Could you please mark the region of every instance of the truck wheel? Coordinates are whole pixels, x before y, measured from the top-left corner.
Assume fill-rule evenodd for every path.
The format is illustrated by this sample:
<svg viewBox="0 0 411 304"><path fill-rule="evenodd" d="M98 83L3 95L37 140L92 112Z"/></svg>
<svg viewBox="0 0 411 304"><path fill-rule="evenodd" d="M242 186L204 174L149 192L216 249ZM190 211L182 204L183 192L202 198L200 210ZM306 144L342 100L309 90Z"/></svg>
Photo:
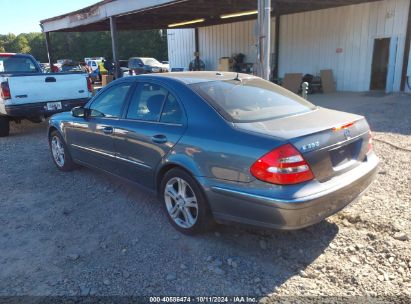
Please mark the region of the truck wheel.
<svg viewBox="0 0 411 304"><path fill-rule="evenodd" d="M5 137L9 136L10 128L10 124L8 119L1 117L0 118L0 137Z"/></svg>

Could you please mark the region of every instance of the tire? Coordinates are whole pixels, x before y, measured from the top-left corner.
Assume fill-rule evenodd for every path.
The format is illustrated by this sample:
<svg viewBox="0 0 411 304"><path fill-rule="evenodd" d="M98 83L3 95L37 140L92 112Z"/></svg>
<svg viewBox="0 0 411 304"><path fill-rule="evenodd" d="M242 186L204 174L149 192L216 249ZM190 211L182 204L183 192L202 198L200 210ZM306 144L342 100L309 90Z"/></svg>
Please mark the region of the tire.
<svg viewBox="0 0 411 304"><path fill-rule="evenodd" d="M0 137L5 137L9 136L10 130L10 124L9 120L3 117L0 117Z"/></svg>
<svg viewBox="0 0 411 304"><path fill-rule="evenodd" d="M163 178L160 187L160 196L166 216L173 227L180 232L187 235L194 235L206 232L212 229L214 225L214 223L209 205L203 192L198 183L190 174L183 170L178 168L174 168L167 172Z"/></svg>
<svg viewBox="0 0 411 304"><path fill-rule="evenodd" d="M75 169L76 167L67 148L67 146L63 138L60 133L56 131L52 131L49 138L49 145L52 158L54 163L59 170L67 172Z"/></svg>

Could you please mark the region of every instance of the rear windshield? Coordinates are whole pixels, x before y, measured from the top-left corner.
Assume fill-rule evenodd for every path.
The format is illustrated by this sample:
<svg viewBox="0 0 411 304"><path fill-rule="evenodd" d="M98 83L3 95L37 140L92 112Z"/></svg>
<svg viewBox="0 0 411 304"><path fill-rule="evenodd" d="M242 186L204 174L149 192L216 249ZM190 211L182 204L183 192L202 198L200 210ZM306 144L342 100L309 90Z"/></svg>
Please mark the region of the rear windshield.
<svg viewBox="0 0 411 304"><path fill-rule="evenodd" d="M19 56L0 56L0 73L38 73L40 72L32 59L27 57Z"/></svg>
<svg viewBox="0 0 411 304"><path fill-rule="evenodd" d="M128 63L128 67L131 68L139 68L141 63L142 64L144 63L139 59L130 59Z"/></svg>
<svg viewBox="0 0 411 304"><path fill-rule="evenodd" d="M273 119L308 112L316 108L315 106L304 99L270 82L257 78L221 81L204 82L191 85L194 90L207 101L227 120L234 122L249 122Z"/></svg>

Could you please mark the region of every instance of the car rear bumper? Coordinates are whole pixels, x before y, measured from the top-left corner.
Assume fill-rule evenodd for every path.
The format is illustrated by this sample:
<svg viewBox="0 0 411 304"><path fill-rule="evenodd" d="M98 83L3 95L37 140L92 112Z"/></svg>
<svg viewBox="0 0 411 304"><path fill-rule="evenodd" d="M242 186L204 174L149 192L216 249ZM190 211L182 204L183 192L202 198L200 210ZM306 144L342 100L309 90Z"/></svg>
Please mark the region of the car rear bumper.
<svg viewBox="0 0 411 304"><path fill-rule="evenodd" d="M367 161L350 171L332 181L324 182L330 187L322 188L320 192L314 192L310 194L299 197L297 193L286 198L277 198L266 195L255 194L250 187L245 190L225 184L216 185L215 181L207 181L206 192L214 216L217 221L222 221L235 222L269 228L288 230L300 229L317 223L341 210L350 203L357 199L368 187L372 182L378 169L378 165L379 161L375 154L371 154Z"/></svg>
<svg viewBox="0 0 411 304"><path fill-rule="evenodd" d="M6 105L5 108L6 115L15 118L27 118L48 117L57 113L69 111L73 108L77 106L83 106L90 99L87 98L83 99L68 100L60 101L62 105L62 109L57 110L47 110L47 102L33 103L24 104L20 105Z"/></svg>

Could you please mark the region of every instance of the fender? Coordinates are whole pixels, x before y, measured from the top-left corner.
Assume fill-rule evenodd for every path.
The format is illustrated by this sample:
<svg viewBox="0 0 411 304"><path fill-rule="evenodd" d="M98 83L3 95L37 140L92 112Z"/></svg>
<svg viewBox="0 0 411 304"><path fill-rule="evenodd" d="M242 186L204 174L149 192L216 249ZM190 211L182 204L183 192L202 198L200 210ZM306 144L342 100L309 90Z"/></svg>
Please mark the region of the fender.
<svg viewBox="0 0 411 304"><path fill-rule="evenodd" d="M154 180L155 189L158 189L158 187L161 182L161 178L168 168L175 166L181 167L187 171L192 175L197 178L205 176L204 174L194 160L192 155L193 149L188 147L184 145L176 145L161 161L156 168L155 176L154 174L155 182Z"/></svg>
<svg viewBox="0 0 411 304"><path fill-rule="evenodd" d="M51 133L52 129L56 129L60 134L67 143L66 133L65 133L63 128L63 124L59 124L59 123L54 121L52 120L54 119L50 118L47 130L47 138L49 138Z"/></svg>

